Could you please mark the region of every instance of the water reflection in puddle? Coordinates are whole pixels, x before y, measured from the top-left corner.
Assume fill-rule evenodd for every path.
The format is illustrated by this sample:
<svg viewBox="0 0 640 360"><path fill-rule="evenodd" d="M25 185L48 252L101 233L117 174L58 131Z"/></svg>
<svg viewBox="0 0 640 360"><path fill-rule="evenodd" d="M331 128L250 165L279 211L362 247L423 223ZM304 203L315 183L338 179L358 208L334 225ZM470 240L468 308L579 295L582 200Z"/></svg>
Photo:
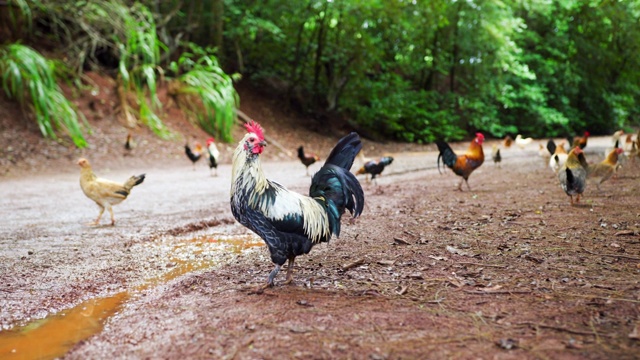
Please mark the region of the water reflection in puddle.
<svg viewBox="0 0 640 360"><path fill-rule="evenodd" d="M64 355L70 347L100 331L106 319L115 313L129 296L127 292L122 292L113 296L97 299L91 299L73 308L34 322L18 330L4 331L0 333L0 359L44 359L58 357Z"/></svg>
<svg viewBox="0 0 640 360"><path fill-rule="evenodd" d="M224 253L233 253L237 254L249 249L265 245L260 239L252 236L228 238L222 237L201 236L196 238L173 241L167 253L169 271L160 276L146 280L141 284L130 291L126 291L107 297L88 300L72 308L33 322L22 327L0 332L0 359L48 359L62 356L72 347L79 342L101 331L107 319L116 313L130 297L134 293L166 283L173 279L192 272L209 268L215 264L216 255Z"/></svg>

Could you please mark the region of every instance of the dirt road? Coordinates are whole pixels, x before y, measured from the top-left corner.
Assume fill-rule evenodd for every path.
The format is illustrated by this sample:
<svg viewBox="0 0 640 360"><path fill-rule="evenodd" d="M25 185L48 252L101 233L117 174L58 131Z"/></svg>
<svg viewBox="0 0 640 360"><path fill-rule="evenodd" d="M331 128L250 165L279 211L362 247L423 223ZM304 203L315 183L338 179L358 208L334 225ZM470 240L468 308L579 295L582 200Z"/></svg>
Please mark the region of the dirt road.
<svg viewBox="0 0 640 360"><path fill-rule="evenodd" d="M604 184L602 193L590 185L582 205L571 208L552 171L543 165L533 145L526 150L504 149L502 168L496 168L490 159L469 179L473 192L452 191L459 180L448 170L441 176L435 168L436 153L394 153L396 160L375 185L363 181L367 204L362 218L352 225L345 220L342 237L314 248L310 255L298 259L294 285L273 287L260 296L250 291L265 280L273 265L261 241L233 220L229 207L230 165L223 165L213 178L203 164L194 172L190 166L139 168L129 171L110 171L94 164L97 175L117 181L145 171L148 178L115 210L116 226L92 226L86 225L98 215L97 207L81 193L73 163L59 175L33 176L0 180L0 321L0 358L159 358L200 357L249 359L256 358L636 358L640 352L640 230L638 165L625 164L617 178ZM292 162L264 162L266 175L297 191L307 192L309 181L301 164ZM591 141L589 159L597 160L608 143L606 139Z"/></svg>

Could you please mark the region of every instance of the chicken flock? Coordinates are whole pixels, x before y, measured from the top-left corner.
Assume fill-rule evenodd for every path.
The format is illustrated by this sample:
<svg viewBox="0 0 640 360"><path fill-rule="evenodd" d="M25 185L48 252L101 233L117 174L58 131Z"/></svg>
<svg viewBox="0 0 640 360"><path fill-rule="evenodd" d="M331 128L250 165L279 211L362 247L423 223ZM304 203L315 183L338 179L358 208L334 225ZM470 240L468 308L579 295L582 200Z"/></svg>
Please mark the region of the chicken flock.
<svg viewBox="0 0 640 360"><path fill-rule="evenodd" d="M253 120L245 124L246 132L232 154L230 202L231 212L237 221L261 237L266 244L275 267L268 276L266 282L257 289L258 294L273 285L282 265L288 261L285 284L293 281L293 268L296 257L309 253L314 246L341 234L341 216L348 210L352 216L352 221L360 216L365 208L365 193L357 175L364 175L373 182L394 160L393 156L385 155L375 159L366 158L362 149L363 145L358 134L353 132L340 139L312 177L308 194L297 193L268 178L261 165L261 157L267 145L263 128ZM514 144L521 149L537 145L539 154L557 179L559 186L568 196L570 205L579 204L590 180L600 192L602 183L616 176L622 161L635 161L640 147L640 132L636 135L617 131L612 137L612 147L607 150L601 162L589 163L584 149L588 147L589 132L557 142L552 138L545 143L518 135L514 139L507 135L503 140L492 145L491 156L495 165L500 166L505 151ZM126 199L134 187L143 183L146 174L132 176L122 184L96 177L87 158L78 159L81 189L85 195L99 206L100 212L93 224L98 225L105 209L111 213L111 225L116 225L112 207ZM441 175L440 163L461 178L456 189L463 192L463 181L470 192L469 178L471 174L484 164L484 146L485 136L478 131L465 152L456 151L445 141L435 141L438 151L436 166ZM208 138L204 148L197 142L185 144L184 151L194 170L201 159L206 158L212 176L216 176L221 154L213 138ZM299 146L297 156L309 177L309 167L321 161L320 157ZM350 170L358 156L362 164L355 173ZM125 147L128 151L132 149L132 139L129 133Z"/></svg>

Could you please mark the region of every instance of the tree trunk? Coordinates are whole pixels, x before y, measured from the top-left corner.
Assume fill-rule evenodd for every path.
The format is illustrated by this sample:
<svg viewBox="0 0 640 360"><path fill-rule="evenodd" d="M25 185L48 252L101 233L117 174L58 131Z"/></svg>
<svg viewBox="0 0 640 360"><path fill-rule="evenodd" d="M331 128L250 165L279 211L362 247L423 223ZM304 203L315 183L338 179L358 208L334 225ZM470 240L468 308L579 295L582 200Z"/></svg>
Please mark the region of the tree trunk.
<svg viewBox="0 0 640 360"><path fill-rule="evenodd" d="M454 92L455 88L455 75L459 54L459 43L458 45L459 26L460 14L462 5L462 1L459 0L456 14L454 28L452 53L450 67L450 92Z"/></svg>
<svg viewBox="0 0 640 360"><path fill-rule="evenodd" d="M322 58L324 47L325 34L326 28L325 28L327 16L327 12L328 2L326 2L320 18L318 26L319 30L317 36L317 44L315 57L314 72L313 92L314 100L318 100L319 90L319 82L320 74L322 67Z"/></svg>
<svg viewBox="0 0 640 360"><path fill-rule="evenodd" d="M212 0L211 9L213 17L213 25L210 31L210 35L213 40L213 44L218 50L218 54L222 55L223 44L224 26L224 4L223 0Z"/></svg>

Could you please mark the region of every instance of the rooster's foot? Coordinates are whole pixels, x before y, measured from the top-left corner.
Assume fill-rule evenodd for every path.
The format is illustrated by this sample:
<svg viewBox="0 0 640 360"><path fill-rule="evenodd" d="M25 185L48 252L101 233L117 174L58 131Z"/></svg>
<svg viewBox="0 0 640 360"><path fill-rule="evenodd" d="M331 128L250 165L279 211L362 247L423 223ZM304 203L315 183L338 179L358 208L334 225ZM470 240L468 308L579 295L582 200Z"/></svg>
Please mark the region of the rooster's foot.
<svg viewBox="0 0 640 360"><path fill-rule="evenodd" d="M267 283L263 285L262 285L255 289L253 293L258 294L262 294L264 291L266 289L273 286L273 283Z"/></svg>

